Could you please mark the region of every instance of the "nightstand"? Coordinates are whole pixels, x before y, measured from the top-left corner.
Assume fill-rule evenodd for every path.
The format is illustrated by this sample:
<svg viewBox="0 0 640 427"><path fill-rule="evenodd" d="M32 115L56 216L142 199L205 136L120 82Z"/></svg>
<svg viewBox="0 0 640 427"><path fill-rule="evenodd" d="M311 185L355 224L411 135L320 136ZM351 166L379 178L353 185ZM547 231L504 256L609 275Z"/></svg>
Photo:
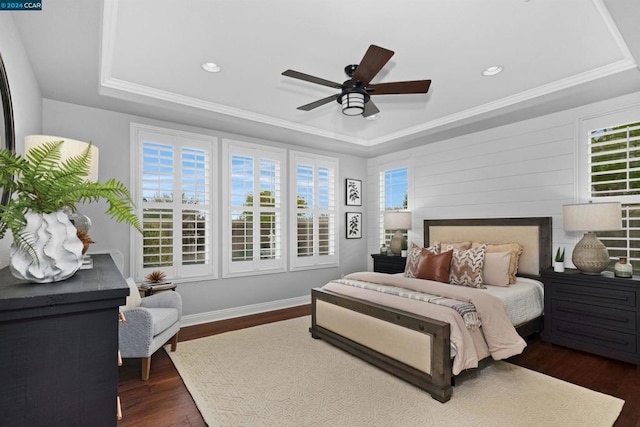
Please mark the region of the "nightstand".
<svg viewBox="0 0 640 427"><path fill-rule="evenodd" d="M374 272L389 273L400 273L405 271L406 257L396 256L392 256L376 254L372 254L371 257L373 258L374 266Z"/></svg>
<svg viewBox="0 0 640 427"><path fill-rule="evenodd" d="M610 272L604 272L600 275L588 275L569 269L562 273L546 270L542 274L545 290L544 329L542 336L544 341L635 364L640 364L640 283L640 277L628 278L617 278Z"/></svg>

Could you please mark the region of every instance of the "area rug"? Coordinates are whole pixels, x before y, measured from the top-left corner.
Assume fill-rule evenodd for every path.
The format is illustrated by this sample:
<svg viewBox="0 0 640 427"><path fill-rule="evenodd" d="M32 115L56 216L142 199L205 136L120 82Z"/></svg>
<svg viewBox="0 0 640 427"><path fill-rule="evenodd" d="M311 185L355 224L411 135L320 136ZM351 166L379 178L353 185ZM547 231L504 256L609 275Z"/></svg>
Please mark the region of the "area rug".
<svg viewBox="0 0 640 427"><path fill-rule="evenodd" d="M168 352L208 426L518 426L611 426L619 415L625 401L504 362L494 362L463 377L454 388L452 400L444 404L436 401L427 393L320 340L312 339L308 331L311 318L303 317L179 343L177 352Z"/></svg>

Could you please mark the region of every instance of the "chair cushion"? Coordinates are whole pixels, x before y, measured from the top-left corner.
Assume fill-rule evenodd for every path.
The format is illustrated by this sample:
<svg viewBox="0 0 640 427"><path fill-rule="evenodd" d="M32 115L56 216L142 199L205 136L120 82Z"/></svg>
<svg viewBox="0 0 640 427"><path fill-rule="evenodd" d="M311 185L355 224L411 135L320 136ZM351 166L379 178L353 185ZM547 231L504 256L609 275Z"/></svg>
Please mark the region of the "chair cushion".
<svg viewBox="0 0 640 427"><path fill-rule="evenodd" d="M179 320L178 317L178 310L174 308L147 308L151 315L153 323L153 337L161 333L172 325Z"/></svg>

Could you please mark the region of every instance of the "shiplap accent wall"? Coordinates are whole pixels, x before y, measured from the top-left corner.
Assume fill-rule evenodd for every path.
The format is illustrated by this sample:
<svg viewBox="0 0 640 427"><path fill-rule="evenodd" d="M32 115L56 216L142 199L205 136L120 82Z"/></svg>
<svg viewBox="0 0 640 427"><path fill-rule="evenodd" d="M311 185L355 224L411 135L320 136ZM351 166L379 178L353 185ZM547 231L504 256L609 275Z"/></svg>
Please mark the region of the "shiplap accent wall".
<svg viewBox="0 0 640 427"><path fill-rule="evenodd" d="M423 245L423 231L422 220L426 218L462 218L551 216L553 220L553 249L563 245L567 250L567 261L571 259L571 250L580 237L575 233L565 233L562 227L562 205L584 200L584 195L579 194L580 169L579 144L586 140L578 136L584 118L632 107L640 102L640 93L623 97L438 142L370 159L368 163L368 224L367 233L369 254L379 252L379 172L387 164L404 160L410 167L409 209L413 212L413 227L409 234L409 240Z"/></svg>

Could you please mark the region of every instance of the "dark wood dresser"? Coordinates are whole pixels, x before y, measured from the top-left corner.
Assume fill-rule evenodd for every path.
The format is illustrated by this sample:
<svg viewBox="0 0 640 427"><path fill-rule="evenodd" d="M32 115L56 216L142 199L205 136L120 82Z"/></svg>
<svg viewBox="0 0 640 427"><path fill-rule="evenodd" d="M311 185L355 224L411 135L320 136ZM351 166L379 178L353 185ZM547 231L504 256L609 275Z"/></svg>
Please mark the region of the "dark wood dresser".
<svg viewBox="0 0 640 427"><path fill-rule="evenodd" d="M61 282L45 284L31 284L12 277L8 267L0 271L0 367L0 424L10 426L116 426L118 371L117 362L118 340L118 308L124 304L130 289L109 255L93 255L93 269L79 271L71 278Z"/></svg>
<svg viewBox="0 0 640 427"><path fill-rule="evenodd" d="M629 278L617 278L610 272L604 272L600 275L586 275L574 270L567 270L561 274L548 270L542 273L545 291L544 330L542 336L544 340L556 344L640 365L640 277Z"/></svg>
<svg viewBox="0 0 640 427"><path fill-rule="evenodd" d="M371 257L373 258L374 266L374 272L389 273L400 273L405 271L406 257L375 254L372 254Z"/></svg>

